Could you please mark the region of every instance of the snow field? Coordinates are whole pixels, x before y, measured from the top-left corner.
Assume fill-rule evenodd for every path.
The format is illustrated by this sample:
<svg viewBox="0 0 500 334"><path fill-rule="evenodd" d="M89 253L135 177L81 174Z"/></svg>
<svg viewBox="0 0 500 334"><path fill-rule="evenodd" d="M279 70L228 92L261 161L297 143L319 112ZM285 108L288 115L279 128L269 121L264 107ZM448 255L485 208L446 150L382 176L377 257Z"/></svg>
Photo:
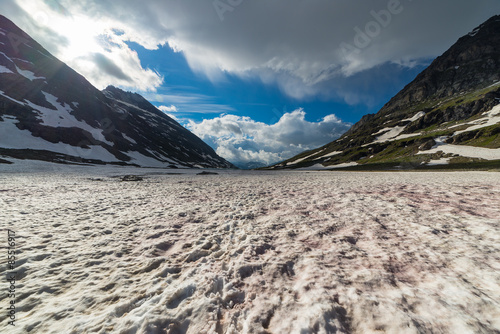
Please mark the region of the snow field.
<svg viewBox="0 0 500 334"><path fill-rule="evenodd" d="M493 332L500 330L500 206L500 179L497 173L436 173L432 172L386 173L298 172L263 173L248 172L206 176L188 175L150 175L142 182L120 182L117 178L71 173L0 174L0 228L15 230L18 244L17 327L8 329L4 313L0 313L0 331L12 333L231 333L345 333ZM0 272L7 270L2 262Z"/></svg>

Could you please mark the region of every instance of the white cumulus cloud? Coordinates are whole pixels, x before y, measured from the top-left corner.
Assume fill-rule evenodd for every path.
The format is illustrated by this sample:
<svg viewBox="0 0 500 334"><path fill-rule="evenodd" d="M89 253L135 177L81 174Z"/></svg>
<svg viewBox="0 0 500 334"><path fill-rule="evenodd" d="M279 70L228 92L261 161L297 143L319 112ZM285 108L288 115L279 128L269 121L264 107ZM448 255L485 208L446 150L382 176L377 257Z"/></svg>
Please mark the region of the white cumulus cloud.
<svg viewBox="0 0 500 334"><path fill-rule="evenodd" d="M263 165L269 165L289 158L306 150L316 148L334 140L347 130L351 124L345 123L332 114L317 122L310 122L305 119L306 114L303 109L298 109L290 113L284 113L277 122L271 125L255 121L249 117L227 114L211 119L207 119L200 122L189 121L187 128L216 149L216 153L239 166L244 166L250 163L259 163Z"/></svg>
<svg viewBox="0 0 500 334"><path fill-rule="evenodd" d="M173 105L169 106L160 106L157 108L166 113L173 112L177 112L177 107Z"/></svg>

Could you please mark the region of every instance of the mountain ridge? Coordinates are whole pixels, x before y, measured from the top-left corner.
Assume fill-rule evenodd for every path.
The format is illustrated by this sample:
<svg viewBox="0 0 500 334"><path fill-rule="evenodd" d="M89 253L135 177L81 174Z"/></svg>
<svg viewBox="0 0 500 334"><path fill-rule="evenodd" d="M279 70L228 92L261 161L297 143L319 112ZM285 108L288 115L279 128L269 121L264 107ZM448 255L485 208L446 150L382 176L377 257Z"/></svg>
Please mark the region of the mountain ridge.
<svg viewBox="0 0 500 334"><path fill-rule="evenodd" d="M495 15L456 42L383 106L378 113L365 115L344 134L338 139L319 148L305 152L265 169L294 169L298 168L315 169L332 169L337 168L352 169L449 168L466 168L474 166L497 167L500 156L500 136L500 116L494 108L500 103L500 24L500 16ZM480 153L471 154L469 147L476 147Z"/></svg>
<svg viewBox="0 0 500 334"><path fill-rule="evenodd" d="M0 156L4 162L14 159L41 160L60 163L109 164L149 167L192 168L235 168L232 164L217 155L214 150L200 139L138 94L123 91L111 85L101 92L89 83L85 78L56 58L4 16L0 16L0 131Z"/></svg>

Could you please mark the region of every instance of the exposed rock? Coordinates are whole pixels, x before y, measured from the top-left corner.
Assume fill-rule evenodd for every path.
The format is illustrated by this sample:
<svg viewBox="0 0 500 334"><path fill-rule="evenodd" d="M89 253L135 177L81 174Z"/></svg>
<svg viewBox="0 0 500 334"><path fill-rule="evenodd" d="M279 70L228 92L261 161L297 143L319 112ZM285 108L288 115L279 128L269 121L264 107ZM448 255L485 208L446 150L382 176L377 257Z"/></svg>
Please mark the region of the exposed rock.
<svg viewBox="0 0 500 334"><path fill-rule="evenodd" d="M121 181L143 181L143 177L135 175L126 175L122 177L121 176Z"/></svg>
<svg viewBox="0 0 500 334"><path fill-rule="evenodd" d="M197 174L198 175L218 175L218 173L212 172L204 171Z"/></svg>
<svg viewBox="0 0 500 334"><path fill-rule="evenodd" d="M418 147L419 150L424 151L431 149L437 143L432 139L430 139L423 144Z"/></svg>

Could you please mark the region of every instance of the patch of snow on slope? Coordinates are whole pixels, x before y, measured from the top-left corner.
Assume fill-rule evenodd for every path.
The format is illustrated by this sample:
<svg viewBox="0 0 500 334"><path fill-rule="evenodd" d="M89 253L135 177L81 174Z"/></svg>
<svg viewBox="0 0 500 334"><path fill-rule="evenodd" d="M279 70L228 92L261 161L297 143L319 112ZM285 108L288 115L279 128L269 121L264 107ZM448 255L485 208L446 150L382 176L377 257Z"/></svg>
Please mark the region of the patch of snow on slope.
<svg viewBox="0 0 500 334"><path fill-rule="evenodd" d="M402 134L394 138L393 140L398 140L405 139L417 136L419 136L422 134L420 133L413 133L409 134Z"/></svg>
<svg viewBox="0 0 500 334"><path fill-rule="evenodd" d="M19 74L24 77L30 80L31 81L39 79L47 79L44 77L36 77L34 73L30 71L26 70L23 70L16 66L16 69Z"/></svg>
<svg viewBox="0 0 500 334"><path fill-rule="evenodd" d="M145 167L153 167L157 168L166 167L170 164L167 162L163 162L153 158L145 156L139 152L135 151L132 151L124 153L133 159L128 163L132 163Z"/></svg>
<svg viewBox="0 0 500 334"><path fill-rule="evenodd" d="M316 164L308 167L303 167L296 169L299 170L323 170L328 168L319 163Z"/></svg>
<svg viewBox="0 0 500 334"><path fill-rule="evenodd" d="M443 158L435 160L431 160L425 165L429 166L444 165L448 165L451 158Z"/></svg>
<svg viewBox="0 0 500 334"><path fill-rule="evenodd" d="M0 147L10 149L23 149L44 150L83 158L99 160L106 162L114 162L118 161L116 157L100 146L93 145L88 149L76 147L63 143L51 143L39 137L34 137L29 130L19 130L16 125L18 122L15 117L3 115L4 122L0 122L0 126L2 135L0 137Z"/></svg>
<svg viewBox="0 0 500 334"><path fill-rule="evenodd" d="M42 92L47 100L57 110L55 110L37 105L29 101L26 102L30 107L39 112L38 118L42 120L42 124L52 127L60 127L69 128L73 127L80 128L92 134L95 139L99 141L104 142L112 146L115 144L109 141L104 137L103 130L92 127L84 121L77 120L71 113L73 110L70 105L65 103L61 104L57 101L57 97L45 92Z"/></svg>
<svg viewBox="0 0 500 334"><path fill-rule="evenodd" d="M292 165L297 164L301 162L318 153L319 152L314 152L314 153L302 158L300 158L294 161L290 162L289 162L285 165L289 166L287 165Z"/></svg>
<svg viewBox="0 0 500 334"><path fill-rule="evenodd" d="M342 153L344 152L342 151L333 151L335 152L331 152L321 156L320 158L325 158L330 157L341 154Z"/></svg>
<svg viewBox="0 0 500 334"><path fill-rule="evenodd" d="M500 104L492 108L489 112L484 113L482 118L475 120L469 123L456 125L458 126L471 125L466 129L457 131L452 135L456 135L461 133L475 130L493 125L500 123Z"/></svg>
<svg viewBox="0 0 500 334"><path fill-rule="evenodd" d="M0 65L0 73L14 73L11 70L6 67L2 65Z"/></svg>
<svg viewBox="0 0 500 334"><path fill-rule="evenodd" d="M494 87L498 85L500 85L500 81L497 81L491 85L485 88L489 88Z"/></svg>
<svg viewBox="0 0 500 334"><path fill-rule="evenodd" d="M416 154L432 154L441 151L446 154L454 154L465 157L474 158L478 158L488 160L495 160L500 159L500 148L496 149L485 148L472 146L447 144L443 141L447 138L445 137L440 137L435 139L436 143L437 144L430 149L431 150L421 151Z"/></svg>
<svg viewBox="0 0 500 334"><path fill-rule="evenodd" d="M385 128L374 134L383 133L382 135L378 136L374 142L371 143L380 143L391 140L392 139L397 136L402 132L403 132L406 127L407 126L396 126L392 128Z"/></svg>
<svg viewBox="0 0 500 334"><path fill-rule="evenodd" d="M12 101L21 105L25 105L27 103L19 101L5 94L6 93L0 90L0 95Z"/></svg>
<svg viewBox="0 0 500 334"><path fill-rule="evenodd" d="M409 138L411 137L420 135L420 133L407 134L399 135L404 131L407 126L397 126L393 127L390 127L382 129L372 135L383 134L379 136L371 143L362 145L364 147L373 144L378 143L382 143L388 141L392 141ZM420 111L410 118L401 121L406 121L413 122L424 116L426 112Z"/></svg>
<svg viewBox="0 0 500 334"><path fill-rule="evenodd" d="M341 163L341 164L325 166L319 163L316 164L312 166L300 168L296 169L298 170L318 170L333 169L351 167L356 166L359 164L356 162L350 162L346 163Z"/></svg>
<svg viewBox="0 0 500 334"><path fill-rule="evenodd" d="M407 119L402 120L404 121L408 121L413 122L419 119L424 116L425 116L425 112L421 111L417 113L412 117Z"/></svg>
<svg viewBox="0 0 500 334"><path fill-rule="evenodd" d="M122 135L124 138L125 139L130 142L134 144L137 144L137 142L132 138L128 136L124 133L122 133Z"/></svg>
<svg viewBox="0 0 500 334"><path fill-rule="evenodd" d="M345 163L337 164L332 166L328 166L328 168L333 168L333 169L337 168L341 168L357 166L359 164L356 162L347 162L349 163Z"/></svg>

